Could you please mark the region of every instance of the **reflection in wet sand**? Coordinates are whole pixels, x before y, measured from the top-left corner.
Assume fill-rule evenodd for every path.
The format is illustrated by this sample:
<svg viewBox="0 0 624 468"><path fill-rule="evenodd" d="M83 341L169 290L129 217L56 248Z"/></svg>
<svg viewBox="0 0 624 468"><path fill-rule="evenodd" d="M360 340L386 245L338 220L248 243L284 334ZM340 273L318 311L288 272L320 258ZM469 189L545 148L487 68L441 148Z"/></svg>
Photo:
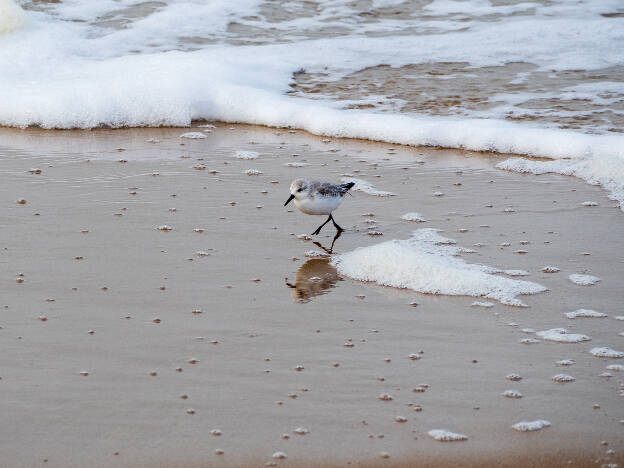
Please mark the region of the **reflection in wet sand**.
<svg viewBox="0 0 624 468"><path fill-rule="evenodd" d="M306 303L310 301L312 297L325 294L327 293L329 289L333 288L340 279L337 270L330 263L330 258L316 258L309 260L298 270L294 284L287 282L286 283L291 289L292 296L295 302Z"/></svg>

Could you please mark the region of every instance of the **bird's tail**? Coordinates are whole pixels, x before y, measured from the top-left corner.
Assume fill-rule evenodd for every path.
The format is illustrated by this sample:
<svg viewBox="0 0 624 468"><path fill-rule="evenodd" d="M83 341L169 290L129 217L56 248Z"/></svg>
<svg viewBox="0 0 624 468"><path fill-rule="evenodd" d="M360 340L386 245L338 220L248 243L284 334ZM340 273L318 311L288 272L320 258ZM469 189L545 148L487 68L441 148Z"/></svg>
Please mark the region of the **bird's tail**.
<svg viewBox="0 0 624 468"><path fill-rule="evenodd" d="M354 182L348 182L350 183L341 184L340 186L343 190L344 193L348 192L355 184Z"/></svg>

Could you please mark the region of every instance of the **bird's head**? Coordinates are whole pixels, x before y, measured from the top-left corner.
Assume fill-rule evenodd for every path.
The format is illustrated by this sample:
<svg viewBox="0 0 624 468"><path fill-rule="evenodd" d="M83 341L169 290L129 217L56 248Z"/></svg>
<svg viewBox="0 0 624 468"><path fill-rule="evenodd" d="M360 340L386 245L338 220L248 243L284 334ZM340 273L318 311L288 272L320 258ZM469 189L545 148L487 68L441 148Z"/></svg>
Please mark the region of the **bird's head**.
<svg viewBox="0 0 624 468"><path fill-rule="evenodd" d="M293 199L300 199L305 196L305 192L308 186L308 182L302 179L296 179L292 181L290 187L290 191L291 195L285 203L284 206L285 206Z"/></svg>

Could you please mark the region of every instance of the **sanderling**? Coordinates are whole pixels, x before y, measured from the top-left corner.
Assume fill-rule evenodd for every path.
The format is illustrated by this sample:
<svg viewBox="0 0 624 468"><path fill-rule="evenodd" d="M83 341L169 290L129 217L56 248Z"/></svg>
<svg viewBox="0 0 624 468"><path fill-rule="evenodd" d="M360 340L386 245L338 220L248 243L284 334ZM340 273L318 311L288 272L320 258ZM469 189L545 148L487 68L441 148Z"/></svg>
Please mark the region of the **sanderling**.
<svg viewBox="0 0 624 468"><path fill-rule="evenodd" d="M351 182L343 184L334 184L326 182L308 181L300 179L296 179L291 183L290 188L291 195L285 203L285 207L291 200L295 199L295 204L299 210L307 214L314 215L329 215L327 220L312 233L313 236L319 234L324 225L331 221L335 227L340 232L344 230L333 220L332 213L341 203L344 196L355 184Z"/></svg>

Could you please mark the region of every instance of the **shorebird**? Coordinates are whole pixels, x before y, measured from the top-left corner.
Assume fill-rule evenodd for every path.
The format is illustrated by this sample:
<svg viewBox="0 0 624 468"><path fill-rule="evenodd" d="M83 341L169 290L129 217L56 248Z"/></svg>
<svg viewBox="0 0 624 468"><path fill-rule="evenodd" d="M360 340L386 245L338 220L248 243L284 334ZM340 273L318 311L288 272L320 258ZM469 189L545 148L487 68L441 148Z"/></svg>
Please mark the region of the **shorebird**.
<svg viewBox="0 0 624 468"><path fill-rule="evenodd" d="M333 218L332 213L341 203L345 194L356 184L352 182L341 184L334 184L326 182L310 181L299 179L294 179L290 186L290 196L283 206L286 206L293 198L298 209L304 213L312 215L328 215L328 219L311 234L316 236L326 224L331 221L337 230L341 233L344 229L337 224Z"/></svg>

